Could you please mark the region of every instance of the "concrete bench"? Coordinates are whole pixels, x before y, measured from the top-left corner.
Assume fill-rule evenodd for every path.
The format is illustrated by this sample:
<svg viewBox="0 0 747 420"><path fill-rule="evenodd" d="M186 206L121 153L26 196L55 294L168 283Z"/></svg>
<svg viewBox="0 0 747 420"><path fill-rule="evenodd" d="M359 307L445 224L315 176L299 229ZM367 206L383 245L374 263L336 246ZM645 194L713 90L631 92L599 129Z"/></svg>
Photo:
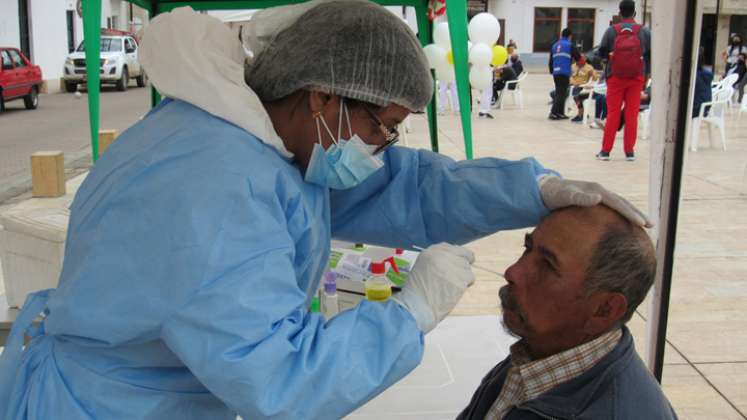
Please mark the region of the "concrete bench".
<svg viewBox="0 0 747 420"><path fill-rule="evenodd" d="M3 299L3 304L7 303L11 308L17 308L23 304L27 295L32 292L57 286L63 260L65 240L69 218L69 207L78 188L88 173L73 178L66 183L66 195L53 198L30 198L0 213L0 256L6 299Z"/></svg>

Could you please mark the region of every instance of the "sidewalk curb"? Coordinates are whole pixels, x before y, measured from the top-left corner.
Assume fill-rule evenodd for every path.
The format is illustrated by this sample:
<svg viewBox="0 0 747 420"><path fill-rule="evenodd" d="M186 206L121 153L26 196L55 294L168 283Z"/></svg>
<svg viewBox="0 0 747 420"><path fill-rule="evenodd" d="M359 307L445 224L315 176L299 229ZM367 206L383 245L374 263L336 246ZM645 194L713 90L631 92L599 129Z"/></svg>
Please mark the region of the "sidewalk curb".
<svg viewBox="0 0 747 420"><path fill-rule="evenodd" d="M30 191L32 186L30 171L23 171L20 173L9 177L2 180L2 186L0 186L0 205L6 204L5 202ZM92 165L91 158L91 153L89 149L84 149L77 152L67 153L65 157L65 178L68 179L80 173L82 169L87 169Z"/></svg>

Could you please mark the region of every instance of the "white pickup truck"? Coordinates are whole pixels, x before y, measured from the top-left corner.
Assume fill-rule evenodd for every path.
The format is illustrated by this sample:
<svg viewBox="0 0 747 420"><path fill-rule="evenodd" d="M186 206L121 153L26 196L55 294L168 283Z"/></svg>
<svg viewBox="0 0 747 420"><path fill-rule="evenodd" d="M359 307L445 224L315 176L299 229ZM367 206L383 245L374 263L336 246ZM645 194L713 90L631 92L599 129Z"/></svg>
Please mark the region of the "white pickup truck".
<svg viewBox="0 0 747 420"><path fill-rule="evenodd" d="M129 36L101 36L100 67L100 78L102 84L115 84L119 91L127 90L131 77L135 79L139 87L144 87L146 83L146 77L137 57L138 45L135 39ZM63 78L67 92L73 92L77 90L77 85L86 82L85 52L83 41L75 51L69 54L64 65L64 73Z"/></svg>

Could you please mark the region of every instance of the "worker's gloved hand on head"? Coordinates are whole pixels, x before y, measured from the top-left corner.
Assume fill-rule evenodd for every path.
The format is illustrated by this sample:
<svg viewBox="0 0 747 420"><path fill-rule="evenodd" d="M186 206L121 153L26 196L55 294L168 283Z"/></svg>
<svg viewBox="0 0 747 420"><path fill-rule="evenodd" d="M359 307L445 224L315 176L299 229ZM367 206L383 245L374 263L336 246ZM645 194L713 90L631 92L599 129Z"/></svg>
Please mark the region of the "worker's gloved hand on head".
<svg viewBox="0 0 747 420"><path fill-rule="evenodd" d="M614 210L632 222L642 227L654 227L653 222L642 212L624 198L617 194L606 189L597 183L584 181L562 179L554 175L544 175L538 181L542 199L546 207L551 210L572 206L588 207L602 204Z"/></svg>
<svg viewBox="0 0 747 420"><path fill-rule="evenodd" d="M475 278L471 266L475 258L473 252L465 248L445 243L441 243L429 247L421 253L409 275L407 282L399 293L395 294L392 299L406 308L414 317L419 328L425 333L430 332L455 306L467 288L474 282Z"/></svg>

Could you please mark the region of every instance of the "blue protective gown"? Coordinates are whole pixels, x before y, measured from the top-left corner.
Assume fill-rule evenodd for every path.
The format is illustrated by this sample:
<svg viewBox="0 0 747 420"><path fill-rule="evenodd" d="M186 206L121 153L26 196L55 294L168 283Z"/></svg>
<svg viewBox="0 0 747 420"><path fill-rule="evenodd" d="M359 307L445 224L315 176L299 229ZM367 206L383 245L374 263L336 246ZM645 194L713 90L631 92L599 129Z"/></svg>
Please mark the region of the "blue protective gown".
<svg viewBox="0 0 747 420"><path fill-rule="evenodd" d="M19 320L0 364L0 384L13 392L0 396L0 407L9 419L234 419L237 413L244 418L327 419L343 417L403 377L421 361L424 339L412 316L396 302L374 303L366 301L329 321L306 310L327 262L331 237L392 246L428 245L441 241L463 243L496 231L533 225L546 213L535 178L545 170L533 160L508 161L486 158L463 163L426 151L393 147L385 153L385 167L356 189L334 192L305 182L297 165L252 135L185 102L167 100L122 134L93 168L73 201L63 269L58 289L33 296L21 316L29 319L45 307L47 315L40 327L26 331L33 339L21 354L17 339L30 320Z"/></svg>

